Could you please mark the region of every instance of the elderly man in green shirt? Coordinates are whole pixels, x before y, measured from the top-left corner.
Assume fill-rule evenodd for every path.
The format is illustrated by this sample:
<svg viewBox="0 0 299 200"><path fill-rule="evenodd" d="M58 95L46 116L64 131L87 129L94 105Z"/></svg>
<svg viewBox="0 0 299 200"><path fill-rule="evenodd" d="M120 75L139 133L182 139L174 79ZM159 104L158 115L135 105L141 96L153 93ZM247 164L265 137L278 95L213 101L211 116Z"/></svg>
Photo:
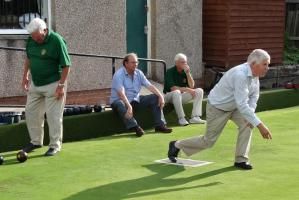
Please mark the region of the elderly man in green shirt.
<svg viewBox="0 0 299 200"><path fill-rule="evenodd" d="M45 156L52 156L61 150L63 130L62 126L63 116L63 112L66 96L66 85L71 63L66 44L62 36L48 29L45 22L38 18L34 18L26 28L30 35L27 41L26 48L26 56L24 66L24 72L22 84L23 89L27 92L27 101L25 111L26 121L31 141L32 142L22 150L28 153L34 150L34 149L42 147L44 135L44 115L46 112L47 121L49 128L49 134L50 142L48 151L45 154ZM31 74L31 81L29 85L29 74Z"/></svg>
<svg viewBox="0 0 299 200"><path fill-rule="evenodd" d="M181 126L185 126L190 123L197 124L202 124L206 122L200 118L202 114L202 110L203 90L200 88L194 88L194 80L191 74L190 68L188 64L186 55L180 53L175 56L175 66L167 70L165 77L164 84L164 89L163 91L165 95L165 103L173 103L176 112L178 117L178 122ZM191 118L188 123L185 117L185 115L182 104L189 102L189 101L193 100L193 107L192 111Z"/></svg>

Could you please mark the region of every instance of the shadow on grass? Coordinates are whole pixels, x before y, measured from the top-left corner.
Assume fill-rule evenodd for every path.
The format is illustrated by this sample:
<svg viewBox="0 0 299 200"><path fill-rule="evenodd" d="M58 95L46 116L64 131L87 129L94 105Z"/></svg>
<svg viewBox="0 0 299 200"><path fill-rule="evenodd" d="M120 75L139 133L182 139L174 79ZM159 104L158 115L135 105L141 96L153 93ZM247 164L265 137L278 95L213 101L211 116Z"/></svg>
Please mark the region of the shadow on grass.
<svg viewBox="0 0 299 200"><path fill-rule="evenodd" d="M168 177L184 171L185 169L181 167L157 164L152 164L143 166L156 173L155 174L148 176L130 180L125 180L111 183L82 191L76 194L69 196L63 200L76 200L87 199L91 200L102 199L111 199L118 200L123 199L136 198L144 196L154 195L176 191L205 187L209 187L217 185L223 183L219 182L213 182L206 184L188 187L183 187L177 188L177 186L183 185L193 181L210 177L223 173L236 170L234 167L226 167L189 177L183 178L166 178ZM147 191L149 190L156 190L154 191Z"/></svg>
<svg viewBox="0 0 299 200"><path fill-rule="evenodd" d="M2 153L0 154L4 157L7 157L16 156L17 152L10 152L8 153Z"/></svg>
<svg viewBox="0 0 299 200"><path fill-rule="evenodd" d="M4 161L3 165L10 165L21 164L16 158L15 156L14 158L8 159ZM29 153L28 160L25 162L29 162L27 161L34 158L44 157L44 155L37 155L31 156ZM15 155L17 154L12 154Z"/></svg>
<svg viewBox="0 0 299 200"><path fill-rule="evenodd" d="M115 134L116 135L106 136L95 138L88 139L85 141L98 141L107 140L120 139L127 138L139 140L141 137L137 137L135 133L136 132L131 132L127 131L127 132ZM151 129L147 129L146 131L145 129L145 133L142 137L147 137L147 135L162 134L166 134L164 133L155 132L155 130ZM72 141L74 142L78 142L78 141ZM79 141L79 143L80 142L82 141Z"/></svg>
<svg viewBox="0 0 299 200"><path fill-rule="evenodd" d="M126 138L139 140L141 137L136 137L136 135L134 131L122 131L124 132L113 134L115 135L99 136L100 137L86 139L85 141L95 141L110 140L121 139ZM145 133L142 137L143 139L143 137L147 137L147 135L157 135L155 134L162 135L166 133L155 132L154 127L150 127L152 128L144 129ZM182 126L180 126L176 124L177 125L167 126L170 128L182 128ZM202 125L200 124L190 124L189 127L194 126L202 127ZM77 142L81 142L82 140L80 141L69 141L66 143ZM168 133L171 134L173 133Z"/></svg>

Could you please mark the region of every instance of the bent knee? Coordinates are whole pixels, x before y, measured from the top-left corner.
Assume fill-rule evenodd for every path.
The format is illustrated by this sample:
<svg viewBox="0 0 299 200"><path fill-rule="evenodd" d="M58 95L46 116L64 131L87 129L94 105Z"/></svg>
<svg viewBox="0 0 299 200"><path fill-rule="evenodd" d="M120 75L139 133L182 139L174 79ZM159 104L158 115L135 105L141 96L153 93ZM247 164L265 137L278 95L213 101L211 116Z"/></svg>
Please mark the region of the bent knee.
<svg viewBox="0 0 299 200"><path fill-rule="evenodd" d="M181 91L179 90L175 90L171 92L173 97L181 97Z"/></svg>
<svg viewBox="0 0 299 200"><path fill-rule="evenodd" d="M181 94L180 90L174 90L170 92L174 95L181 95Z"/></svg>
<svg viewBox="0 0 299 200"><path fill-rule="evenodd" d="M157 95L153 94L152 93L150 97L151 101L149 101L153 104L155 104L159 102L159 97Z"/></svg>
<svg viewBox="0 0 299 200"><path fill-rule="evenodd" d="M111 104L112 108L116 109L123 108L125 107L125 103L121 100L118 100L116 101Z"/></svg>
<svg viewBox="0 0 299 200"><path fill-rule="evenodd" d="M199 94L203 94L204 92L202 88L197 88L196 87L195 92Z"/></svg>
<svg viewBox="0 0 299 200"><path fill-rule="evenodd" d="M204 140L204 142L205 148L209 148L213 147L216 142L216 140L209 139L205 137Z"/></svg>
<svg viewBox="0 0 299 200"><path fill-rule="evenodd" d="M171 92L172 94L172 100L175 101L180 101L182 99L182 95L180 91L181 90L175 90Z"/></svg>
<svg viewBox="0 0 299 200"><path fill-rule="evenodd" d="M196 95L200 97L202 97L204 93L203 89L201 88L196 88L195 91Z"/></svg>

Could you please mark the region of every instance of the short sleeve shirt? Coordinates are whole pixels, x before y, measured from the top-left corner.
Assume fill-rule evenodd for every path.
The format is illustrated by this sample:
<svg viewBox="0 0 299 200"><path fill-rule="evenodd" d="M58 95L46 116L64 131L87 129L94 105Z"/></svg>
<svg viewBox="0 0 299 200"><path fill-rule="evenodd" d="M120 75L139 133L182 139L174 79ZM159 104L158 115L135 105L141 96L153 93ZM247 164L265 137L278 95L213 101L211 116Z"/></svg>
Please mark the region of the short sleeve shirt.
<svg viewBox="0 0 299 200"><path fill-rule="evenodd" d="M26 53L29 60L30 71L32 78L32 80L35 86L41 86L49 84L58 81L61 77L62 68L66 66L71 66L71 61L67 50L67 46L65 40L59 34L49 30L48 34L45 38L44 42L40 44L36 42L29 36L26 46Z"/></svg>
<svg viewBox="0 0 299 200"><path fill-rule="evenodd" d="M139 98L140 92L142 86L149 87L151 84L145 76L141 70L137 69L134 72L133 78L127 73L126 68L122 66L119 70L117 70L113 77L111 91L110 104L111 104L115 101L120 99L117 92L123 89L124 89L125 95L127 98L129 102L135 101L139 102Z"/></svg>
<svg viewBox="0 0 299 200"><path fill-rule="evenodd" d="M169 68L166 73L164 80L164 86L163 93L171 92L171 87L175 86L180 87L188 87L187 76L185 72L183 70L180 74L177 70L176 66L172 66L174 67Z"/></svg>

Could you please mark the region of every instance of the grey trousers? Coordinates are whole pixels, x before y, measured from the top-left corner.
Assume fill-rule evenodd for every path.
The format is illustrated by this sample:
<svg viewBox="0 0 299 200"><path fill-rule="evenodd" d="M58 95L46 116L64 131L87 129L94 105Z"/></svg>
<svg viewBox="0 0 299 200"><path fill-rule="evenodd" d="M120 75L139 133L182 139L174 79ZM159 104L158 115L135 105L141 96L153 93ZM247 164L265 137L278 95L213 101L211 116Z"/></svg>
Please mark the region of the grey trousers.
<svg viewBox="0 0 299 200"><path fill-rule="evenodd" d="M238 127L238 135L235 154L235 162L248 162L249 158L249 154L252 132L252 128L248 127L246 122L242 115L237 109L232 111L224 111L216 108L208 103L207 104L206 112L207 116L207 124L206 131L205 135L190 138L182 140L176 142L176 146L182 150L187 156L189 156L208 148L212 147L215 143L219 137L224 128L228 121L228 120L232 120Z"/></svg>
<svg viewBox="0 0 299 200"><path fill-rule="evenodd" d="M58 100L54 97L55 92L58 82L56 82L43 86L37 87L32 83L30 86L27 96L27 101L25 111L27 127L28 129L31 141L35 145L43 145L44 133L44 115L46 112L48 127L49 125L49 134L50 142L49 147L54 148L60 150L61 148L63 132L63 128L62 124L63 118L63 112L65 101L66 93L62 98Z"/></svg>
<svg viewBox="0 0 299 200"><path fill-rule="evenodd" d="M183 104L187 103L192 100L193 100L193 107L191 117L200 117L202 114L202 103L204 91L200 88L196 88L195 91L195 98L193 98L191 94L187 92L181 93L178 91L169 92L164 95L165 99L165 103L171 103L173 104L177 115L179 119L185 117L185 114L183 108Z"/></svg>

